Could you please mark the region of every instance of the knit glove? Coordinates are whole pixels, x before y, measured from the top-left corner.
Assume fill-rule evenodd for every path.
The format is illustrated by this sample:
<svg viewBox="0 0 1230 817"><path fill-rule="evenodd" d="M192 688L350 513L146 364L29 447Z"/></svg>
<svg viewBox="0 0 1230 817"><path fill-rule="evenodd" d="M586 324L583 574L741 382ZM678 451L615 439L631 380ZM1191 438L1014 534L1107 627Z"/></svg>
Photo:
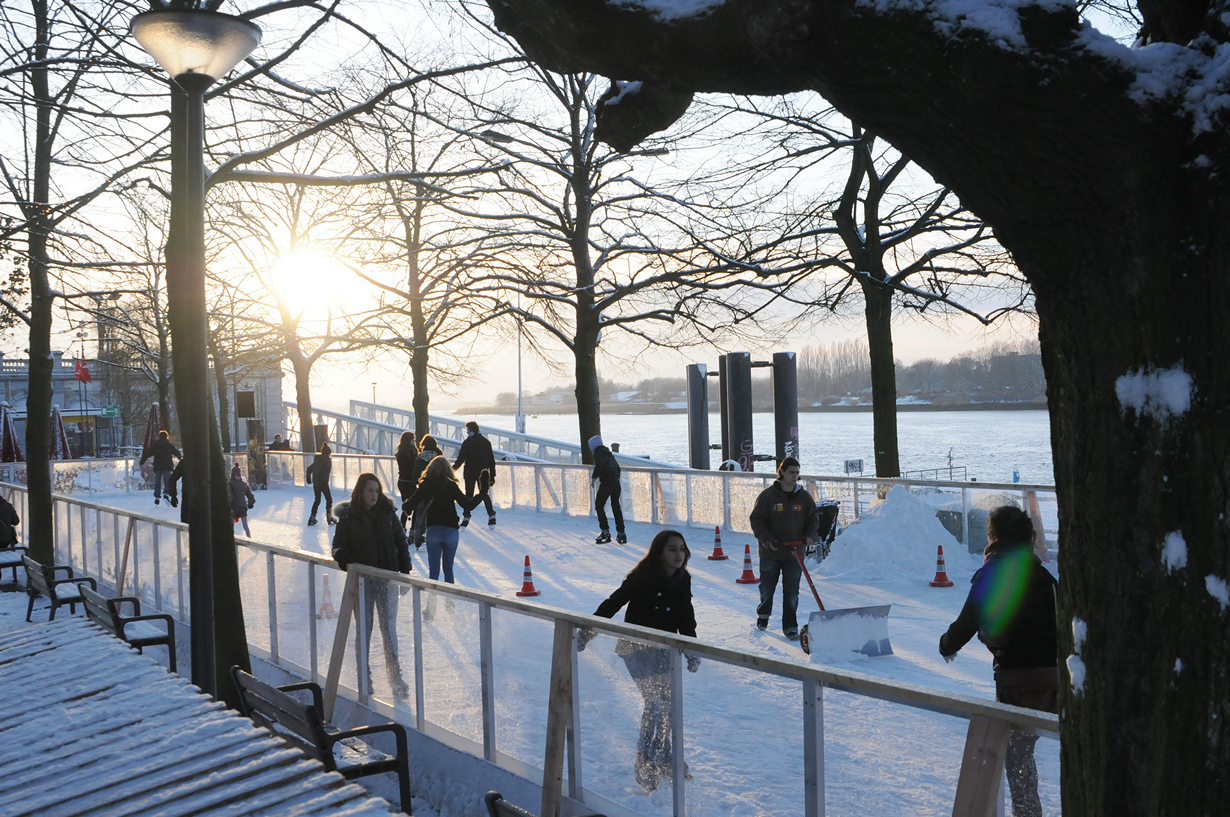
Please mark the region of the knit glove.
<svg viewBox="0 0 1230 817"><path fill-rule="evenodd" d="M686 658L688 671L692 673L696 673L701 665L701 659L699 656L691 655L687 655Z"/></svg>

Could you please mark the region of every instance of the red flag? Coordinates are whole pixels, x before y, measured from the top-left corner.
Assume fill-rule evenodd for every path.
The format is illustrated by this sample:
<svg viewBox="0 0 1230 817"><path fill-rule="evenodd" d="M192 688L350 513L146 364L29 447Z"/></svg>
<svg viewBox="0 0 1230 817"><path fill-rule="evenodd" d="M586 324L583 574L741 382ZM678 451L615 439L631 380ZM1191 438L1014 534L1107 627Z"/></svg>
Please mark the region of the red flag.
<svg viewBox="0 0 1230 817"><path fill-rule="evenodd" d="M78 359L75 364L75 370L74 374L75 378L88 384L92 382L92 379L90 371L84 360Z"/></svg>

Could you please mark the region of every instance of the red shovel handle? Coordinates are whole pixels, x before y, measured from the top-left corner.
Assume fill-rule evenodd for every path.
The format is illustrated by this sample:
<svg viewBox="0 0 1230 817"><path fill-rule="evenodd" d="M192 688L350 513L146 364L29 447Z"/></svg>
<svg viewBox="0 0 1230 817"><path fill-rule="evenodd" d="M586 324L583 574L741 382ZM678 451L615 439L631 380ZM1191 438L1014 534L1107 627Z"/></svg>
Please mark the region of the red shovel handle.
<svg viewBox="0 0 1230 817"><path fill-rule="evenodd" d="M805 565L802 553L797 548L804 543L800 541L793 542L783 542L783 544L791 549L797 560L810 588L821 611L826 611L814 583Z"/></svg>

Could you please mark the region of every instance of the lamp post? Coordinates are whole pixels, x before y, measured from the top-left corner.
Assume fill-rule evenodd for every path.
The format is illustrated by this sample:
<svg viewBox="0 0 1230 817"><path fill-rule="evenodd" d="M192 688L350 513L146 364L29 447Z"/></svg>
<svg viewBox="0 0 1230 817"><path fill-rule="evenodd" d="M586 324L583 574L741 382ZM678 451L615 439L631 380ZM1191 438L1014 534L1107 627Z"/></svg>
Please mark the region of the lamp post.
<svg viewBox="0 0 1230 817"><path fill-rule="evenodd" d="M207 317L205 299L205 245L204 94L208 87L227 73L259 44L261 33L257 25L230 15L196 9L155 10L138 14L131 22L131 34L171 77L171 172L172 192L168 241L166 251L168 318L174 343L175 387L185 465L184 495L189 530L191 649L192 679L202 690L216 697L212 528L210 494L210 469L211 453L207 354Z"/></svg>

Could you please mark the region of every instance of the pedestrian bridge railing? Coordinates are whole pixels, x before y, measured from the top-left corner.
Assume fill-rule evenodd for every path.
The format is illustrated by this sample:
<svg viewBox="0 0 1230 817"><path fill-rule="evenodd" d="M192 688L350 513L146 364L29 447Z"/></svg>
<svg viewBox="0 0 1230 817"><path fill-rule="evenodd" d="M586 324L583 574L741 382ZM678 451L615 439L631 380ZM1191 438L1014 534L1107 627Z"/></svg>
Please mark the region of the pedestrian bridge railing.
<svg viewBox="0 0 1230 817"><path fill-rule="evenodd" d="M981 552L986 544L986 516L993 507L1012 502L1028 511L1043 534L1050 557L1058 555L1058 518L1055 489L1051 486L1010 483L957 482L840 476L803 476L802 483L817 502L837 503L839 525L848 526L877 504L893 486L904 485L930 505L958 542L964 543L971 552ZM622 507L626 521L710 531L717 525L730 534L750 535L749 513L758 494L774 480L771 474L696 470L635 465L622 468ZM497 508L524 509L575 517L593 516L593 489L588 465L500 460L491 494ZM54 490L64 495L86 495L121 490L144 490L146 486L135 458L53 461ZM392 493L397 483L397 464L391 455L335 454L330 482L337 500L346 497L362 472L373 472ZM269 487L304 486L312 454L269 452L267 466ZM25 465L12 463L0 465L0 480L25 484ZM229 456L249 473L245 454ZM727 538L727 546L740 544Z"/></svg>
<svg viewBox="0 0 1230 817"><path fill-rule="evenodd" d="M245 622L252 654L324 686L330 711L337 694L543 786L545 813L565 795L614 817L733 813L754 800L756 813L824 815L831 798L837 811L852 812L870 790L914 793L933 802L909 804L922 812L986 813L997 800L1008 724L1057 736L1057 716L815 664L780 659L494 594L358 566L343 574L328 557L244 539L236 541ZM55 560L189 624L187 526L58 494L53 499ZM643 700L613 649L621 639L664 650L669 658L666 700L674 759L669 803L646 797L631 781ZM950 716L895 719L907 733L884 735L876 719L901 710ZM583 654L574 649L576 628L591 627L601 635ZM29 517L24 486L1 485L24 519ZM687 655L703 659L698 675L683 673ZM692 780L685 780L683 764L690 757Z"/></svg>

